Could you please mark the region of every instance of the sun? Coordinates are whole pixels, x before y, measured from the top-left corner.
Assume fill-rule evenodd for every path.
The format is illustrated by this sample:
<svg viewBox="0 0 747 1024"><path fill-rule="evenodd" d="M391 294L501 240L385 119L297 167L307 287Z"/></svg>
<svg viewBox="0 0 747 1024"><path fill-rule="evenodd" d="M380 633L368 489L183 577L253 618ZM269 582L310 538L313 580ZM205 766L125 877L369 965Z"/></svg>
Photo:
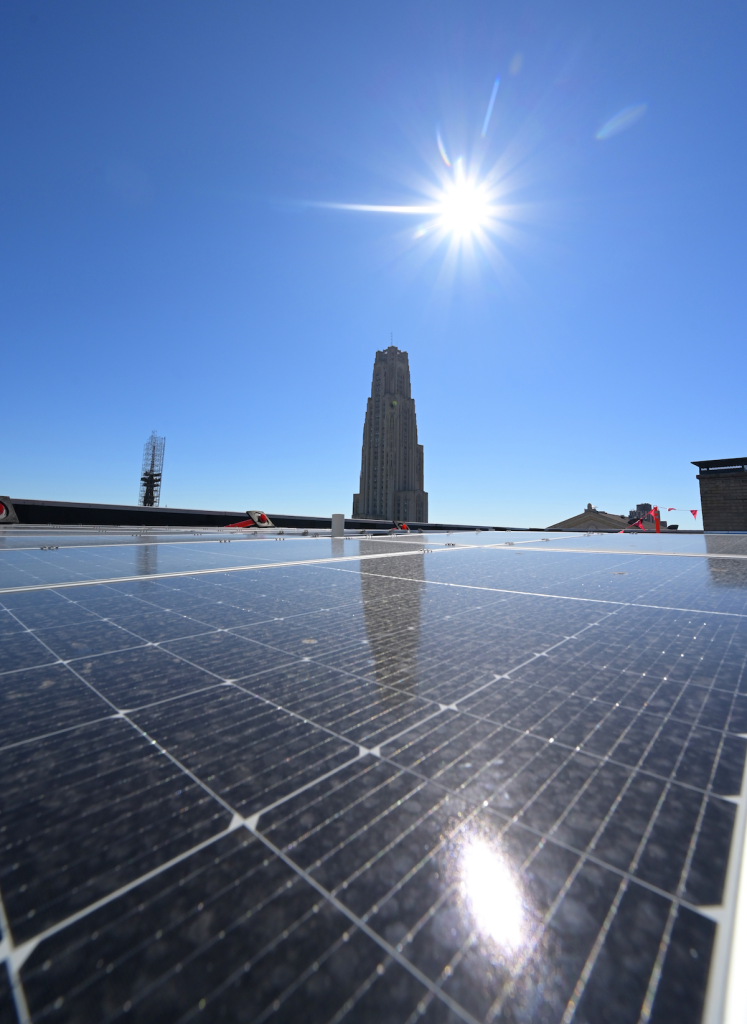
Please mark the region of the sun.
<svg viewBox="0 0 747 1024"><path fill-rule="evenodd" d="M457 248L475 237L484 244L488 233L495 233L501 219L502 208L496 204L496 190L485 177L481 179L464 169L461 157L453 168L450 163L450 173L441 175L440 185L430 188L430 202L408 205L384 205L337 203L316 203L312 205L337 209L370 213L393 214L420 217L421 223L415 234L416 239L430 235L442 240L450 238Z"/></svg>
<svg viewBox="0 0 747 1024"><path fill-rule="evenodd" d="M302 205L370 214L398 215L404 218L418 218L414 230L407 228L399 233L398 237L403 253L417 246L422 260L428 260L438 252L442 254L444 271L451 273L463 261L474 269L478 267L478 260L486 259L496 273L506 280L516 280L506 248L528 242L524 223L538 216L531 203L517 200L516 192L523 186L520 166L526 155L526 145L519 138L506 145L492 164L487 166L487 135L492 122L501 79L496 75L479 138L470 143L462 130L462 145L469 147L454 158L444 140L439 125L435 126L435 152L429 143L420 149L428 173L411 171L408 189L415 201L388 204L311 201Z"/></svg>
<svg viewBox="0 0 747 1024"><path fill-rule="evenodd" d="M460 238L466 238L475 234L487 226L491 215L491 208L483 185L467 178L458 171L454 178L445 188L438 204L438 222L442 229L448 233Z"/></svg>
<svg viewBox="0 0 747 1024"><path fill-rule="evenodd" d="M444 258L450 260L463 256L472 260L480 250L497 269L503 270L505 261L497 244L512 233L507 221L511 218L511 207L506 204L507 187L497 164L486 172L482 169L480 160L471 160L461 156L454 160L449 159L440 134L437 130L438 151L442 165L431 165L429 180L420 178L416 187L420 201L408 204L381 204L326 202L313 202L305 205L356 212L416 217L420 221L414 231L406 231L401 236L405 244L422 243L426 257L443 247Z"/></svg>

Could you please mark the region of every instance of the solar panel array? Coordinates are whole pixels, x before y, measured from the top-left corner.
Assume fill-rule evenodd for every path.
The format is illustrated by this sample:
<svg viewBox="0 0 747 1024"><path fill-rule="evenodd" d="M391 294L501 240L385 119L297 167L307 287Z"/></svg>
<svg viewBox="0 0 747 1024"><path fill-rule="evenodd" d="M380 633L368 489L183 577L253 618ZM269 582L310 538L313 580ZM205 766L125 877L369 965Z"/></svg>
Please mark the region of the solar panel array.
<svg viewBox="0 0 747 1024"><path fill-rule="evenodd" d="M109 533L6 529L0 537L0 1022L201 1021L410 1022L710 1022L723 1018L744 824L740 810L747 729L747 552L744 538L500 535L334 540L312 537Z"/></svg>

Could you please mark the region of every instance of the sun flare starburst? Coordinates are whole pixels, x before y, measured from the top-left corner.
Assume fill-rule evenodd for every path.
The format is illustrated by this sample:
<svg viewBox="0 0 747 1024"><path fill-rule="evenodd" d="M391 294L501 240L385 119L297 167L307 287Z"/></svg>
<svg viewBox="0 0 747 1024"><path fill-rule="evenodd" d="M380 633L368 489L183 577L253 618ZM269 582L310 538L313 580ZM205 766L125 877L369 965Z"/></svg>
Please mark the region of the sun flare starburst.
<svg viewBox="0 0 747 1024"><path fill-rule="evenodd" d="M442 176L438 186L430 188L429 202L404 205L335 203L319 203L313 205L335 209L370 213L393 214L418 217L421 222L414 235L416 239L436 233L439 241L449 239L457 246L473 238L478 238L484 242L488 233L496 233L501 219L501 208L497 202L497 189L491 187L489 181L465 170L461 159L456 161L450 173Z"/></svg>
<svg viewBox="0 0 747 1024"><path fill-rule="evenodd" d="M506 280L512 275L503 243L515 244L521 233L516 221L525 219L525 212L507 197L516 190L515 159L503 152L492 166L486 166L487 148L486 135L492 122L500 81L496 76L481 133L464 156L452 157L439 127L435 127L435 147L425 146L422 154L428 168L427 177L412 175L410 185L414 201L397 204L318 202L309 204L317 207L366 213L397 215L416 219L413 228L400 233L398 239L402 252L412 250L413 267L441 253L444 268L454 272L463 259L474 265L479 255L486 257L493 270Z"/></svg>

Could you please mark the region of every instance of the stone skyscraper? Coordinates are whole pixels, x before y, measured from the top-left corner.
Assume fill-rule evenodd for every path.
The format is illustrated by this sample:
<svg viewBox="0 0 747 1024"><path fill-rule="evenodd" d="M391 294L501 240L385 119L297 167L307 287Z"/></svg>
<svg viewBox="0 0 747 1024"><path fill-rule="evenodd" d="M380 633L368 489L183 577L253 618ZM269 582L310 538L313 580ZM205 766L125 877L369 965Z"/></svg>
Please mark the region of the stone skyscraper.
<svg viewBox="0 0 747 1024"><path fill-rule="evenodd" d="M353 518L375 518L387 520L421 522L428 522L428 495L424 490L424 465L423 446L418 444L415 405L411 393L408 354L393 345L382 351L377 351L374 364L371 396L368 400L363 435L360 492L353 496Z"/></svg>

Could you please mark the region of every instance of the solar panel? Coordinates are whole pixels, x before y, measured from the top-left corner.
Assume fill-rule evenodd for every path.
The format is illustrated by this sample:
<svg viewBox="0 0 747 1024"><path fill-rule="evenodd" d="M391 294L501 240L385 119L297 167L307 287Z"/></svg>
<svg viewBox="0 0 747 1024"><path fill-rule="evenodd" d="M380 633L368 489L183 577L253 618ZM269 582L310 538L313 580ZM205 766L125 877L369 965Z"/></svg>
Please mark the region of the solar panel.
<svg viewBox="0 0 747 1024"><path fill-rule="evenodd" d="M739 1006L739 968L729 969L747 922L747 896L738 892L745 825L743 777L747 728L747 555L744 538L493 534L367 539L163 531L146 533L4 528L0 551L0 1021L92 1021L519 1022L716 1022Z"/></svg>

